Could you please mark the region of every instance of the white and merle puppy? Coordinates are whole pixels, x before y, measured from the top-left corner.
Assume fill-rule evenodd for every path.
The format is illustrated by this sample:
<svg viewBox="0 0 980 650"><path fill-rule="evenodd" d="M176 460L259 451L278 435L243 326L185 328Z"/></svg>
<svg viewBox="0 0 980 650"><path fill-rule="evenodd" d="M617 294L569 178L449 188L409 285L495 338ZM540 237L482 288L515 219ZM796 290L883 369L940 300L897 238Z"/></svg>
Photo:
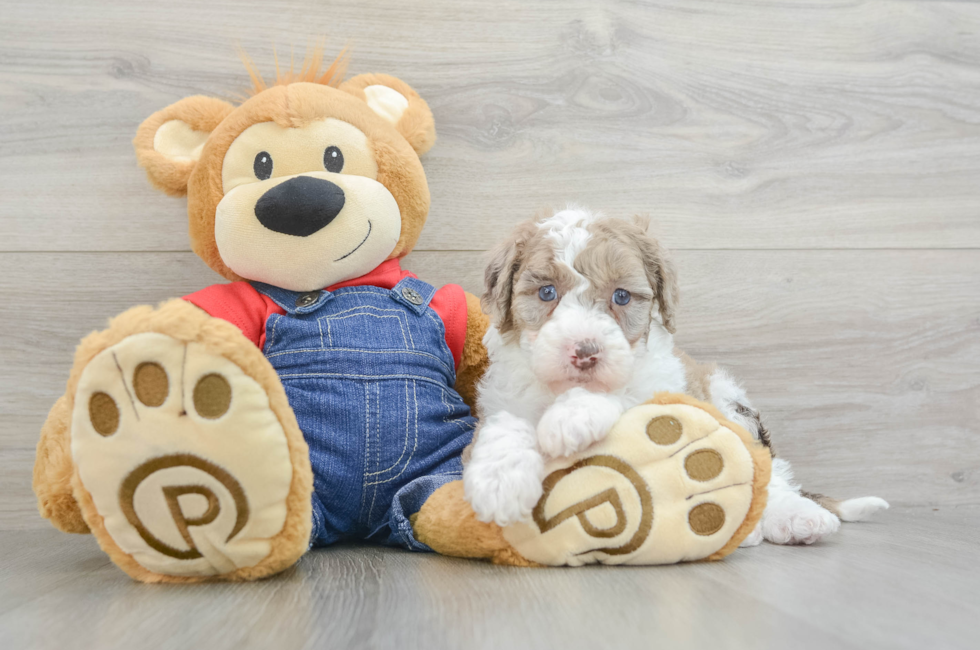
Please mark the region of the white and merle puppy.
<svg viewBox="0 0 980 650"><path fill-rule="evenodd" d="M506 525L528 518L541 495L545 458L570 455L603 438L624 411L651 398L658 391L685 393L714 404L722 413L769 446L769 436L743 390L726 371L695 363L674 347L673 336L677 289L675 272L665 250L647 234L645 222L612 219L577 208L568 208L546 218L524 222L494 253L487 269L483 308L494 320L484 339L491 364L479 386L478 407L481 423L465 458L464 483L466 496L480 520ZM774 459L768 504L759 526L742 545L755 545L764 539L780 544L811 543L839 529L840 521L860 520L889 505L882 499L869 497L839 501L800 491L787 460Z"/></svg>

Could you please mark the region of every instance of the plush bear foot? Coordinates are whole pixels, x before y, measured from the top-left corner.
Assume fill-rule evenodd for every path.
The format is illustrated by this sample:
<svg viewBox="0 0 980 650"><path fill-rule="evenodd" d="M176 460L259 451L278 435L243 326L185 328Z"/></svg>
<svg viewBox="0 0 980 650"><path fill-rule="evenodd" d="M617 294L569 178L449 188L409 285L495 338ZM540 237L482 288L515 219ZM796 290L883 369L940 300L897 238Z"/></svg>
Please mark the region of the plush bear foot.
<svg viewBox="0 0 980 650"><path fill-rule="evenodd" d="M682 395L660 394L654 400L626 411L604 439L578 454L546 463L543 495L535 507L530 520L498 529L494 524L477 524L463 505L448 502L457 495L447 487L431 496L416 519L416 534L436 550L454 555L492 558L497 563L558 565L607 564L664 564L705 559L720 559L735 549L754 530L763 513L771 467L770 453L739 426L726 420L715 408Z"/></svg>
<svg viewBox="0 0 980 650"><path fill-rule="evenodd" d="M74 494L89 527L111 558L132 576L143 581L192 581L212 578L253 579L282 570L294 563L307 548L310 531L311 473L306 455L307 451L275 374L257 349L238 334L205 323L191 340L152 330L132 334L98 352L81 370L74 396L70 440L75 469ZM243 347L226 356L230 335L238 335Z"/></svg>

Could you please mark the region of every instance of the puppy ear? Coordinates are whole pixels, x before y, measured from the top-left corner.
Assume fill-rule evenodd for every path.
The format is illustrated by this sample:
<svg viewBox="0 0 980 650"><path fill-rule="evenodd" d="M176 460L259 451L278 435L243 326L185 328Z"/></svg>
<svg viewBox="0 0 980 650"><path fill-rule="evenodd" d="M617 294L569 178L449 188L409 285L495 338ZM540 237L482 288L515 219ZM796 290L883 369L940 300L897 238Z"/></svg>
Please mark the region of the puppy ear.
<svg viewBox="0 0 980 650"><path fill-rule="evenodd" d="M651 224L651 220L649 216L645 215L641 215L633 215L632 221L635 225L646 233L649 229Z"/></svg>
<svg viewBox="0 0 980 650"><path fill-rule="evenodd" d="M202 96L192 96L179 101L153 114L141 124L133 141L139 165L145 169L150 181L154 186L170 195L179 196L186 194L188 179L197 163L204 145L212 131L235 108L230 104L218 99Z"/></svg>
<svg viewBox="0 0 980 650"><path fill-rule="evenodd" d="M392 124L396 129L409 143L418 155L422 155L432 147L436 138L433 115L427 103L406 83L392 76L381 74L362 74L348 80L339 86L340 90L347 92L363 100L378 115Z"/></svg>
<svg viewBox="0 0 980 650"><path fill-rule="evenodd" d="M649 282L656 292L656 298L662 323L665 329L671 333L675 332L674 322L679 290L675 268L668 252L657 240L648 235L644 232L639 235L640 249Z"/></svg>
<svg viewBox="0 0 980 650"><path fill-rule="evenodd" d="M484 312L490 315L500 331L505 332L513 328L511 309L514 277L522 262L526 244L536 230L534 222L526 222L519 225L509 238L492 250L489 263L485 272L485 290L481 300L481 306Z"/></svg>

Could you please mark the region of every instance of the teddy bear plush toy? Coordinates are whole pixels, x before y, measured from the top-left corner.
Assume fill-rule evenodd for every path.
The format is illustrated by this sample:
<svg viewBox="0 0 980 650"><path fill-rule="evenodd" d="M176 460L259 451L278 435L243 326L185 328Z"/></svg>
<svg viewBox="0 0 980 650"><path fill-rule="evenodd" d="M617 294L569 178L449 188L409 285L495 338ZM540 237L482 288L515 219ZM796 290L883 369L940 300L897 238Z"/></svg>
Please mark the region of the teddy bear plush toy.
<svg viewBox="0 0 980 650"><path fill-rule="evenodd" d="M254 71L255 93L238 106L206 96L187 97L147 118L134 139L138 161L155 187L173 195L187 195L192 250L228 282L159 305L131 308L79 344L64 396L55 403L42 430L33 476L41 514L64 532L93 533L106 554L129 575L143 581L251 580L282 571L310 548L350 539L511 564L660 563L724 556L752 530L764 507L769 454L711 407L680 396L662 395L626 413L604 442L574 457L551 461L534 520L502 528L475 519L461 488L462 453L478 423L469 409L488 358L481 340L489 324L478 299L453 284L437 289L399 267L419 237L429 209L429 192L420 157L436 140L431 109L407 84L390 76L366 73L343 82L340 59L323 72L315 56L297 74L287 73L268 87ZM707 446L716 451L707 469L683 464L677 450ZM737 486L708 501L698 495L708 479Z"/></svg>

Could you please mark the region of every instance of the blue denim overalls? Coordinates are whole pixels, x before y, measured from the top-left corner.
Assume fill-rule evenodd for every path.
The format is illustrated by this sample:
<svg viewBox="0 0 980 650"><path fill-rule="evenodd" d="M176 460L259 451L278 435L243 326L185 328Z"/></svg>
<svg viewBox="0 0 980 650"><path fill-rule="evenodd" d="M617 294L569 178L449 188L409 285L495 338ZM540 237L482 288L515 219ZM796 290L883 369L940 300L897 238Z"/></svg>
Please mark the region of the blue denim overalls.
<svg viewBox="0 0 980 650"><path fill-rule="evenodd" d="M314 480L312 546L323 546L345 539L361 539L423 551L432 550L415 540L409 519L439 486L462 477L461 451L471 440L476 421L455 389L454 361L445 339L445 327L440 317L428 306L436 289L415 278L407 277L390 290L372 286L354 286L300 294L256 282L252 285L286 311L286 315L271 315L266 324L265 355L278 373L309 447Z"/></svg>

